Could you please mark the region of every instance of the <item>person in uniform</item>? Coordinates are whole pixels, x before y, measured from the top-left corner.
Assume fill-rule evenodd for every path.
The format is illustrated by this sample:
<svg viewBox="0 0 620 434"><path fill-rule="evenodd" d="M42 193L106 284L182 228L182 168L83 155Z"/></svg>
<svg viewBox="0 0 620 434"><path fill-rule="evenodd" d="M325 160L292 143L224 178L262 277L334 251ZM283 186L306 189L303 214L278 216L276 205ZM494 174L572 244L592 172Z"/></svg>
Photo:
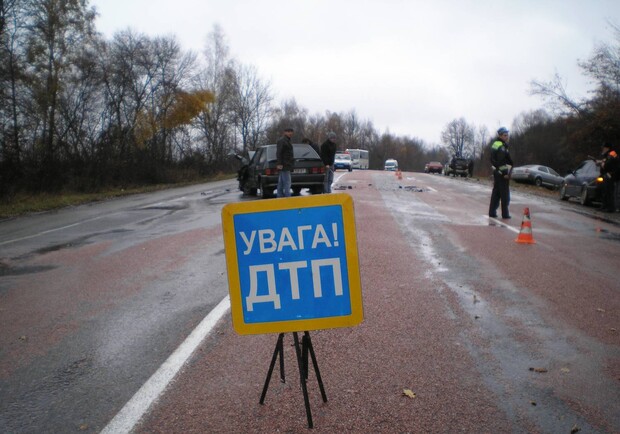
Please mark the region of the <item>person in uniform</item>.
<svg viewBox="0 0 620 434"><path fill-rule="evenodd" d="M509 132L505 127L501 127L497 132L497 137L491 146L491 162L493 170L493 178L494 182L490 202L488 215L492 218L497 218L497 210L501 201L501 211L503 219L511 219L509 211L510 193L509 185L513 164L508 148L509 136Z"/></svg>

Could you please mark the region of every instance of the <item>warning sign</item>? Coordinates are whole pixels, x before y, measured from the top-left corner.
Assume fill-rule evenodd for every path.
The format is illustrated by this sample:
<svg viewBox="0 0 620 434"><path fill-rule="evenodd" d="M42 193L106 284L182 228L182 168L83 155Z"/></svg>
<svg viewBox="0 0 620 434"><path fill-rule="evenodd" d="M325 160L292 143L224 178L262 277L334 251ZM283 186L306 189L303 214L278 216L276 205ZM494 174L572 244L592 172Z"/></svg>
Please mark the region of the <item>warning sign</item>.
<svg viewBox="0 0 620 434"><path fill-rule="evenodd" d="M353 326L363 321L363 312L354 216L353 200L347 193L257 201L228 204L222 209L222 218L233 323L235 330L241 334L276 333Z"/></svg>

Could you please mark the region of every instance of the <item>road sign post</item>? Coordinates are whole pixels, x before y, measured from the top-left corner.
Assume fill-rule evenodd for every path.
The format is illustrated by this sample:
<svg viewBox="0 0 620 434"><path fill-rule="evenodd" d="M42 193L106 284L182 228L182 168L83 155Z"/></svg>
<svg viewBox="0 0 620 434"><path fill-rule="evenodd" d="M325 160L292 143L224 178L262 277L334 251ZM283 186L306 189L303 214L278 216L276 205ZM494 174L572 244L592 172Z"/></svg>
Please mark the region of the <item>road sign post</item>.
<svg viewBox="0 0 620 434"><path fill-rule="evenodd" d="M263 404L274 367L279 356L281 381L285 381L283 359L283 337L285 332L293 332L297 360L309 427L313 425L306 385L310 355L323 401L327 399L308 330L354 326L364 320L353 204L352 198L347 194L329 194L325 195L266 200L228 204L222 209L222 217L233 325L238 334L280 333L278 338L260 400ZM301 330L305 332L300 344L298 334Z"/></svg>

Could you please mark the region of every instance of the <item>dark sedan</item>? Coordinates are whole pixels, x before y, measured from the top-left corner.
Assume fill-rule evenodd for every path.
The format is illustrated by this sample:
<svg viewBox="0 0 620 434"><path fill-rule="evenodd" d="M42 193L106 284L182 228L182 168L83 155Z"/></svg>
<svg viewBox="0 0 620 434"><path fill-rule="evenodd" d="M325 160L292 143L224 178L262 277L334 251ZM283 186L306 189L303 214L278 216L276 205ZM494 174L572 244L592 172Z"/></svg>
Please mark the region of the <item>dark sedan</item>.
<svg viewBox="0 0 620 434"><path fill-rule="evenodd" d="M277 168L276 144L262 146L258 148L247 165L241 168L238 175L240 190L247 195L256 195L259 189L263 198L274 197L274 191L277 186L279 172ZM294 158L294 168L291 174L292 182L292 191L293 195L299 195L303 188L309 188L312 194L323 194L323 184L325 176L325 167L318 153L310 144L293 144Z"/></svg>
<svg viewBox="0 0 620 434"><path fill-rule="evenodd" d="M549 167L540 165L526 165L513 168L512 177L513 180L519 182L535 184L537 186L544 186L555 189L560 187L564 180L555 170Z"/></svg>
<svg viewBox="0 0 620 434"><path fill-rule="evenodd" d="M573 171L566 176L560 188L560 200L567 200L572 197L578 198L582 205L587 205L594 201L600 202L602 197L602 189L603 179L600 175L600 169L593 160L585 160Z"/></svg>

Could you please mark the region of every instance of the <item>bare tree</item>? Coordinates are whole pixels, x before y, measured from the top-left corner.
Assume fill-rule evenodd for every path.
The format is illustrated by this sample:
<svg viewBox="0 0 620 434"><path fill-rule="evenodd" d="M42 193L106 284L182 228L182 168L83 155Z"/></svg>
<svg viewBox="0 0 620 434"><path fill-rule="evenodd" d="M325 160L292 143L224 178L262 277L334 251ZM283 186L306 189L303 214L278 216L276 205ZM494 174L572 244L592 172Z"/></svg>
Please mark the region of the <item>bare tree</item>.
<svg viewBox="0 0 620 434"><path fill-rule="evenodd" d="M235 77L236 79L232 101L232 105L233 119L242 143L242 148L244 153L248 150L254 150L265 135L267 121L272 112L271 105L273 98L270 88L270 84L264 82L259 78L258 73L255 67L242 65L237 68Z"/></svg>
<svg viewBox="0 0 620 434"><path fill-rule="evenodd" d="M449 152L458 157L465 157L469 154L473 154L474 136L475 128L467 123L463 117L459 119L456 119L447 124L441 135L443 141Z"/></svg>
<svg viewBox="0 0 620 434"><path fill-rule="evenodd" d="M207 63L206 67L197 77L195 87L202 90L207 90L215 94L215 99L197 118L194 125L199 132L199 140L203 142L202 151L208 164L218 164L224 161L227 155L234 150L234 126L232 122L233 116L232 107L235 94L235 84L236 80L234 60L230 57L229 50L223 31L219 25L214 25L212 32L207 37L207 43L203 53Z"/></svg>
<svg viewBox="0 0 620 434"><path fill-rule="evenodd" d="M27 3L28 23L27 59L29 67L26 72L28 87L31 91L32 109L30 115L38 118L41 122L34 131L34 142L41 145L42 151L41 179L45 188L57 186L60 180L58 163L71 154L62 133L66 126L59 115L67 90L74 84L78 85L81 73L76 66L81 64L84 54L84 47L91 46L90 40L94 35L94 10L87 8L85 2L78 0L33 0Z"/></svg>

